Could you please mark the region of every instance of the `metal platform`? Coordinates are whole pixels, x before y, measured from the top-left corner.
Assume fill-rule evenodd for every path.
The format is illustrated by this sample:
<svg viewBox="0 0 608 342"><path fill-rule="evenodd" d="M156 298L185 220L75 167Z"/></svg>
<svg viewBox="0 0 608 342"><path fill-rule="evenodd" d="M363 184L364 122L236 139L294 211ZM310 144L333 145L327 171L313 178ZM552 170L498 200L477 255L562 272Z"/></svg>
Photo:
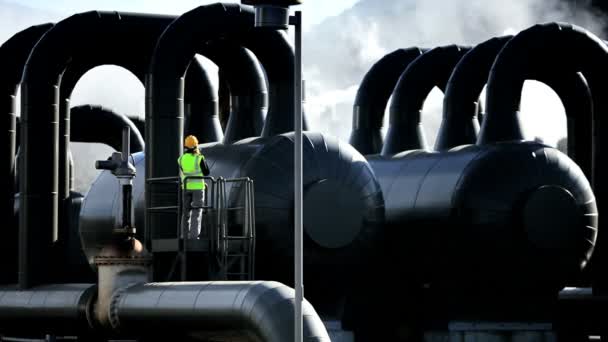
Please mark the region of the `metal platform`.
<svg viewBox="0 0 608 342"><path fill-rule="evenodd" d="M167 221L161 232L151 232L151 252L155 254L161 253L165 254L174 253L175 257L169 276L171 279L178 263L181 264L181 280L187 280L188 268L188 255L192 253L204 253L208 255L207 262L216 263L213 267L218 269L213 276L214 280L253 280L255 273L254 267L255 261L255 210L253 181L248 178L230 179L207 177L185 177L185 182L194 179L203 179L207 185L205 192L205 201L203 207L203 218L201 224L201 239L183 239L187 234L181 224L182 212L182 192L180 179L176 177L147 179L148 186L164 186L166 196L173 199L161 206L146 208L147 222L150 222L152 215L175 215L175 219Z"/></svg>

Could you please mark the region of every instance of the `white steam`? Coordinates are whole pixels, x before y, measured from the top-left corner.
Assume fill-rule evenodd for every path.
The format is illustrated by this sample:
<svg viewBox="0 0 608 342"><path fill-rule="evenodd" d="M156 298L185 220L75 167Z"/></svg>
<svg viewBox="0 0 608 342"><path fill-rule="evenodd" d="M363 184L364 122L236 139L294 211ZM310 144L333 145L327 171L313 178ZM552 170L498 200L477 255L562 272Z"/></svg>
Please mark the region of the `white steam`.
<svg viewBox="0 0 608 342"><path fill-rule="evenodd" d="M490 38L508 33L516 33L535 24L553 21L563 21L578 24L597 34L602 32L602 22L597 15L585 8L575 8L564 1L552 0L514 0L510 1L494 0L360 0L355 6L336 17L329 18L313 29L305 37L305 76L308 88L307 115L311 128L335 135L347 140L351 129L352 104L356 93L356 87L373 64L384 55L396 49L414 46L429 48L450 44L474 45ZM554 144L566 132L563 108L555 96L547 92L547 88L534 83L526 83L522 102L522 110L526 130L532 136L539 135L544 137L547 143ZM435 89L427 101L423 118L427 137L432 145L440 120L442 93ZM335 102L328 101L328 97L347 92L351 95L346 100L341 96L335 96ZM333 125L337 121L341 125Z"/></svg>

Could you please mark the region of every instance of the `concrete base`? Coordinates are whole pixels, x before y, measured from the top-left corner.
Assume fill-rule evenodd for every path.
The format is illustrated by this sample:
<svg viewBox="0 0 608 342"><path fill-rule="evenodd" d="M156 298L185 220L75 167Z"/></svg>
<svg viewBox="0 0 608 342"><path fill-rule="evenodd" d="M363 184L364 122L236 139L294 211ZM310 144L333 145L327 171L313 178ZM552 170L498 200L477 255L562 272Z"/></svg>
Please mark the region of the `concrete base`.
<svg viewBox="0 0 608 342"><path fill-rule="evenodd" d="M557 335L553 330L551 324L547 323L481 322L453 322L449 324L448 331L429 331L424 334L424 341L427 342L557 342Z"/></svg>

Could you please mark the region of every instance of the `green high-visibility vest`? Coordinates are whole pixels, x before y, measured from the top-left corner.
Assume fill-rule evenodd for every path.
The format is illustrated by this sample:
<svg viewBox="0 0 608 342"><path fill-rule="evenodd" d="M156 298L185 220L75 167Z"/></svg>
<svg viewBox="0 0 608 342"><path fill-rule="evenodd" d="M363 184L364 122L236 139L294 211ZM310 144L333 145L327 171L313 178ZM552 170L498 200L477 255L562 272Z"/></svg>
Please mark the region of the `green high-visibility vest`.
<svg viewBox="0 0 608 342"><path fill-rule="evenodd" d="M180 172L182 183L182 188L188 190L204 190L206 185L203 179L190 179L186 180L186 177L200 177L204 176L200 166L200 163L205 157L199 154L185 153L178 160L178 164L180 167Z"/></svg>

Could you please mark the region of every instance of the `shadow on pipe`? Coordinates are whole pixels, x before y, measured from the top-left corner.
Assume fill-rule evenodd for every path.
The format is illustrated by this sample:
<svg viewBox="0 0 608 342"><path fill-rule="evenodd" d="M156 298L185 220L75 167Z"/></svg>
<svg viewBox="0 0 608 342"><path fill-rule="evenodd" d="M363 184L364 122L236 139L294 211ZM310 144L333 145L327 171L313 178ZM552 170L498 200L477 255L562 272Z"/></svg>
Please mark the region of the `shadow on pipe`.
<svg viewBox="0 0 608 342"><path fill-rule="evenodd" d="M8 219L13 217L15 189L15 174L17 143L18 134L17 129L17 92L22 80L22 76L28 56L35 45L44 34L51 28L54 24L44 24L33 26L16 34L0 46L0 66L2 66L2 77L0 81L0 88L4 92L0 98L0 108L8 115L1 122L5 123L4 131L9 131L3 147L5 158L4 174L0 178L4 185L1 187L3 192L0 216ZM8 226L3 233L3 237L0 243L0 284L16 283L17 278L17 264L15 256L17 255L17 221L10 220Z"/></svg>

